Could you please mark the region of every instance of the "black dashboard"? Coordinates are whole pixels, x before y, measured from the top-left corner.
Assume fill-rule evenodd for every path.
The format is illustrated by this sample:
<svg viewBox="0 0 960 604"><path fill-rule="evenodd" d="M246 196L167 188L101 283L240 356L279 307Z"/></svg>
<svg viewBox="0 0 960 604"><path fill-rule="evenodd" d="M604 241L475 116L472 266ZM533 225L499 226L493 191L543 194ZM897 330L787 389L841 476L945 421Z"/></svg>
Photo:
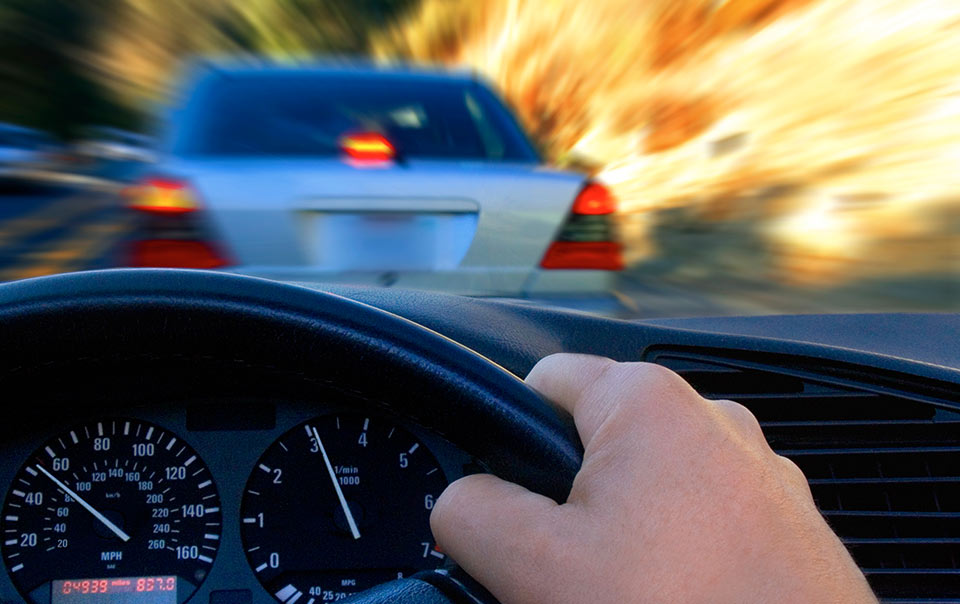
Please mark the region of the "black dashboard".
<svg viewBox="0 0 960 604"><path fill-rule="evenodd" d="M469 472L492 471L562 501L580 456L570 423L502 368L522 377L538 359L556 351L579 352L661 363L679 372L706 397L736 399L756 413L772 446L804 469L820 509L839 533L883 600L905 602L960 601L960 353L960 315L849 315L668 320L628 322L512 302L390 290L330 286L325 293L243 277L173 271L110 271L0 285L0 388L19 408L0 427L0 483L4 496L0 601L45 604L135 602L149 604L282 602L308 604L339 600L386 581L455 573L455 564L436 548L427 525L431 505L447 483ZM446 592L450 601L481 602L483 595Z"/></svg>
<svg viewBox="0 0 960 604"><path fill-rule="evenodd" d="M62 604L105 601L180 602L271 601L269 593L284 601L336 601L384 582L451 564L436 548L428 525L431 505L450 481L479 468L477 461L435 433L405 419L374 409L360 409L332 393L321 399L295 401L265 398L211 398L155 404L88 406L81 412L40 413L4 430L0 481L5 487L3 601L16 601L19 593L38 603ZM76 504L81 500L105 514L119 535ZM346 509L329 495L332 474L348 499ZM70 485L56 484L44 467ZM343 510L352 510L349 524Z"/></svg>

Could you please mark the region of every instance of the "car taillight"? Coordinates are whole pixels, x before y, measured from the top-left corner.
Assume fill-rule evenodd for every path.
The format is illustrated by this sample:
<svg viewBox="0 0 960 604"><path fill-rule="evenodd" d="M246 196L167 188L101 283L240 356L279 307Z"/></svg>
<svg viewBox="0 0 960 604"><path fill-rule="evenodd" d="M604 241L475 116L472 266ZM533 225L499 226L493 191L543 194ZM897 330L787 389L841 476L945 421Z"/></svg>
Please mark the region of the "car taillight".
<svg viewBox="0 0 960 604"><path fill-rule="evenodd" d="M542 269L567 269L620 270L624 268L621 245L616 238L612 217L617 208L617 200L605 186L594 182L588 182L575 199L570 212L554 241L550 245L540 263Z"/></svg>
<svg viewBox="0 0 960 604"><path fill-rule="evenodd" d="M183 214L196 211L201 207L199 201L187 183L179 180L158 178L150 178L137 185L128 188L124 191L129 207L144 212L156 214Z"/></svg>
<svg viewBox="0 0 960 604"><path fill-rule="evenodd" d="M384 136L375 132L360 132L347 134L341 137L339 141L340 148L348 158L361 161L378 162L390 161L396 158L396 151L392 143Z"/></svg>
<svg viewBox="0 0 960 604"><path fill-rule="evenodd" d="M122 263L127 266L140 267L208 269L222 268L234 264L222 244L201 203L189 184L182 180L155 176L147 179L123 191L129 207L138 211L139 216L137 233L127 243Z"/></svg>
<svg viewBox="0 0 960 604"><path fill-rule="evenodd" d="M614 242L580 242L554 241L548 249L541 263L541 267L547 269L581 269L610 270L614 271L624 269L621 244Z"/></svg>
<svg viewBox="0 0 960 604"><path fill-rule="evenodd" d="M617 203L616 199L610 191L603 185L596 183L588 183L580 192L574 202L571 211L574 215L606 215L613 214L617 208Z"/></svg>
<svg viewBox="0 0 960 604"><path fill-rule="evenodd" d="M212 269L227 266L231 264L228 258L213 245L205 241L173 239L147 239L133 242L130 250L129 265L135 267Z"/></svg>

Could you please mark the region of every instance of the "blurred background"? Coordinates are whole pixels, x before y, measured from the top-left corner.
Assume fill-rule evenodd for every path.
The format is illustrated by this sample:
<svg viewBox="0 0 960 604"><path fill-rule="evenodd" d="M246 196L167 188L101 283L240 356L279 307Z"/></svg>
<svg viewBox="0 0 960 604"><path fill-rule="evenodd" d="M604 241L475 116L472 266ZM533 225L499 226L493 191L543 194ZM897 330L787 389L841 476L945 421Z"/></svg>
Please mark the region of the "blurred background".
<svg viewBox="0 0 960 604"><path fill-rule="evenodd" d="M199 57L225 57L254 65L267 61L295 65L330 56L389 64L427 64L476 71L499 91L549 165L585 173L607 186L619 202L614 217L625 265L605 291L617 304L602 311L626 317L816 312L960 310L960 3L951 0L265 0L0 0L0 281L127 264L122 249L141 227L124 194L159 158L156 131L168 107L178 102L178 84L186 66Z"/></svg>

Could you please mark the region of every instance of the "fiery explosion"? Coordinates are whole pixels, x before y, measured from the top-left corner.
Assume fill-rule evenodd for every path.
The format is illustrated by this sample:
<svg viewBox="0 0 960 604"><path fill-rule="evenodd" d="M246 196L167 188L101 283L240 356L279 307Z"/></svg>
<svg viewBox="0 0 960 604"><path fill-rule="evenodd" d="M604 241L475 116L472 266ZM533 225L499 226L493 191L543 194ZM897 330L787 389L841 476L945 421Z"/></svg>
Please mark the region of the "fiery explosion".
<svg viewBox="0 0 960 604"><path fill-rule="evenodd" d="M672 211L701 226L743 222L775 253L777 274L800 280L957 269L960 192L960 2L951 0L490 0L427 0L420 10L376 41L375 52L381 59L407 58L475 68L498 86L554 161L595 166L598 177L614 187L622 202L626 233L638 258L657 251L647 241L662 215Z"/></svg>

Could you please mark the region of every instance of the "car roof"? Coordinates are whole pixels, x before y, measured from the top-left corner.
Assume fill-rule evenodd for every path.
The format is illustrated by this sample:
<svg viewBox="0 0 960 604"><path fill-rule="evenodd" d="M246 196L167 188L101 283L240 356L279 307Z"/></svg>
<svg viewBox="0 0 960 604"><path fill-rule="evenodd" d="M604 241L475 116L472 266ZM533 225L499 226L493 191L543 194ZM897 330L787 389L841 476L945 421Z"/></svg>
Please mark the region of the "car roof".
<svg viewBox="0 0 960 604"><path fill-rule="evenodd" d="M313 60L307 62L287 63L280 63L269 61L249 61L200 59L192 62L190 71L205 75L215 74L230 78L250 78L296 76L308 76L367 79L372 77L381 78L394 78L406 81L473 83L479 80L478 74L472 71L463 69L452 69L437 65L416 65L401 63L382 64L358 60L353 61Z"/></svg>

